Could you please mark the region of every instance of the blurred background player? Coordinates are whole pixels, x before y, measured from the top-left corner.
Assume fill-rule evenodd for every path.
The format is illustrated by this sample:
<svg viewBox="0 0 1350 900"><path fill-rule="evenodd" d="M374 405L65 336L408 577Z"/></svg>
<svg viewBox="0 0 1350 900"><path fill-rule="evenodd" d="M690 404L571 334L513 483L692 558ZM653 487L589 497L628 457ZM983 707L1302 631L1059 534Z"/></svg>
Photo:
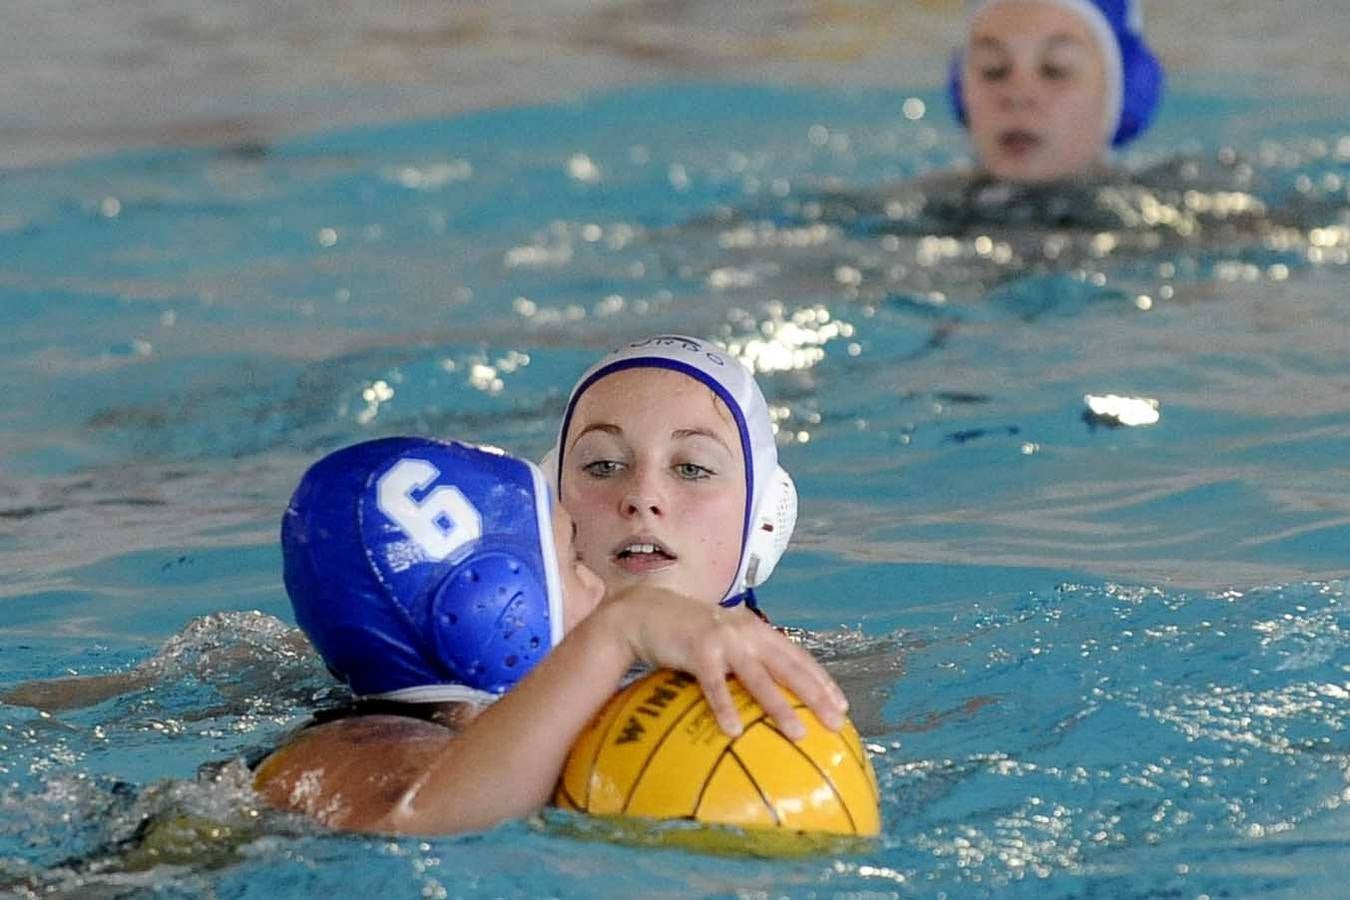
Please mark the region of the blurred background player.
<svg viewBox="0 0 1350 900"><path fill-rule="evenodd" d="M1012 182L1042 182L1071 179L1100 172L1108 165L1111 148L1126 144L1147 129L1162 95L1163 71L1142 35L1142 15L1138 0L979 0L970 4L966 43L952 63L950 93L958 120L968 128L979 167L989 175Z"/></svg>

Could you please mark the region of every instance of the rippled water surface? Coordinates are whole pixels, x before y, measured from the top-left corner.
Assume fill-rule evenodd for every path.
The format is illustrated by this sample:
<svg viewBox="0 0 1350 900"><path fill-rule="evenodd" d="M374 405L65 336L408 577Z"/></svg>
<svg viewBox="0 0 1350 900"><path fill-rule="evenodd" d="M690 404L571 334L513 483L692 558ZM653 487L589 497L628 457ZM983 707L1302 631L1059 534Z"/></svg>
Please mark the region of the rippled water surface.
<svg viewBox="0 0 1350 900"><path fill-rule="evenodd" d="M1346 581L1350 556L1350 308L1350 127L1337 103L1312 100L1273 116L1248 98L1175 95L1157 132L1111 180L1066 192L1011 191L945 174L961 145L931 94L678 85L610 93L579 102L206 150L135 153L7 176L0 191L0 665L0 884L73 895L250 896L372 888L400 896L631 893L1108 896L1336 896L1350 855ZM256 809L237 764L198 776L198 766L266 745L336 688L290 627L274 540L280 508L307 461L350 440L404 432L475 438L537 456L550 444L567 386L597 355L623 339L670 329L713 336L758 370L778 423L781 455L803 494L796 540L763 598L776 620L806 629L850 690L886 796L884 838L858 853L785 861L708 857L577 839L565 817L507 826L484 836L424 842L327 836ZM1091 412L1084 398L1113 394L1157 412L1157 422L1127 428ZM104 677L79 688L24 683L72 674Z"/></svg>

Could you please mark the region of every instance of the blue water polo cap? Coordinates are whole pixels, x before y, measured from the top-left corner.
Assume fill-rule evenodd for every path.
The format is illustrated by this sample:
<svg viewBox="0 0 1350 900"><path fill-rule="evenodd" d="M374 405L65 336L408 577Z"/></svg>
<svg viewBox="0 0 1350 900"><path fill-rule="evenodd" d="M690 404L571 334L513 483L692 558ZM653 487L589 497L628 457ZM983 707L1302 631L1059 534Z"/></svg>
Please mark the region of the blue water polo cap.
<svg viewBox="0 0 1350 900"><path fill-rule="evenodd" d="M329 454L306 471L283 516L281 535L285 584L299 624L336 676L348 683L355 695L413 702L484 701L504 692L522 678L563 636L562 597L552 530L550 494L538 467L495 450L461 443L398 437L363 442Z"/></svg>
<svg viewBox="0 0 1350 900"><path fill-rule="evenodd" d="M1036 0L1063 7L1077 14L1089 24L1105 57L1108 95L1107 125L1113 147L1122 146L1143 133L1151 122L1162 96L1164 77L1162 66L1144 40L1142 10L1139 0ZM953 58L949 72L949 96L957 120L964 126L967 122L961 84L962 56L959 51ZM968 4L968 31L983 10L1011 0L972 0Z"/></svg>
<svg viewBox="0 0 1350 900"><path fill-rule="evenodd" d="M683 335L658 335L634 341L602 358L583 374L571 392L554 447L543 463L556 490L560 486L569 426L580 398L592 386L607 376L630 369L659 368L677 371L706 385L728 408L739 433L747 482L739 568L723 597L723 605L731 605L754 596L746 592L768 578L789 541L796 519L796 491L791 479L779 465L773 426L765 398L751 371L737 359L710 342Z"/></svg>

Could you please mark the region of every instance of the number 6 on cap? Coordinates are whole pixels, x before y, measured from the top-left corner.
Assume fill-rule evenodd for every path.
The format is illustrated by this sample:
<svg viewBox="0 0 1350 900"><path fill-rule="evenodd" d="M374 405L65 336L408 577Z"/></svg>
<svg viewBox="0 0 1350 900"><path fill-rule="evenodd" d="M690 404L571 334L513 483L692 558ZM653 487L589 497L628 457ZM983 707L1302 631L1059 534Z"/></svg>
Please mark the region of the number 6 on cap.
<svg viewBox="0 0 1350 900"><path fill-rule="evenodd" d="M443 560L459 548L481 536L482 524L480 514L455 485L443 485L433 490L419 501L414 498L414 492L426 489L440 477L440 471L430 463L419 459L405 458L388 470L376 483L377 504L380 510L426 552L433 560Z"/></svg>

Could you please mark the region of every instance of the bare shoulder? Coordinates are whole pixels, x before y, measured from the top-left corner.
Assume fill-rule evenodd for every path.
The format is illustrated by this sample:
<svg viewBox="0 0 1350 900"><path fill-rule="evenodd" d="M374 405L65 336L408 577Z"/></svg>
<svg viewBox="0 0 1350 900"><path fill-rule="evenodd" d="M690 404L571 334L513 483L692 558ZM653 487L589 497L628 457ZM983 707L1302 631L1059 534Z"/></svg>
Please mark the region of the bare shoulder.
<svg viewBox="0 0 1350 900"><path fill-rule="evenodd" d="M303 729L261 762L254 777L254 788L274 807L308 815L333 828L360 829L385 815L454 736L452 730L435 723L397 715L363 715Z"/></svg>

